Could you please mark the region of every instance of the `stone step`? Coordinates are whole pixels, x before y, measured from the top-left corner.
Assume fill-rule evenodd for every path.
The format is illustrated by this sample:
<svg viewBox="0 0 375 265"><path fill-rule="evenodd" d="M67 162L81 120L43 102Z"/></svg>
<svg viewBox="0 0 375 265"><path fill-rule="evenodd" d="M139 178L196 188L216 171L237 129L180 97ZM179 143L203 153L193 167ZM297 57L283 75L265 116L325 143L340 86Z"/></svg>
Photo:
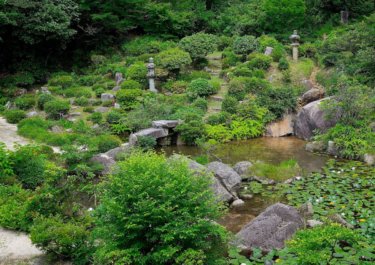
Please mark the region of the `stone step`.
<svg viewBox="0 0 375 265"><path fill-rule="evenodd" d="M210 96L210 99L216 101L221 101L219 102L223 101L223 97L216 95L212 96Z"/></svg>

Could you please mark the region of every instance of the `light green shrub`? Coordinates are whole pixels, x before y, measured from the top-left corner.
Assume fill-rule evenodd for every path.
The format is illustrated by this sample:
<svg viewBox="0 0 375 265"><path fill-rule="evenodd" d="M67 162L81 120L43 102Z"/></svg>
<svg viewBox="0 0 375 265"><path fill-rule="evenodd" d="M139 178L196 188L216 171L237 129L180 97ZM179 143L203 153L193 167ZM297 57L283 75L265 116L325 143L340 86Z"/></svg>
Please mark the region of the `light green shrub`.
<svg viewBox="0 0 375 265"><path fill-rule="evenodd" d="M15 102L14 102L17 107L23 110L27 110L32 108L34 107L36 103L36 99L34 95L26 94L15 99Z"/></svg>
<svg viewBox="0 0 375 265"><path fill-rule="evenodd" d="M179 43L179 46L184 50L188 52L193 60L196 61L203 58L208 54L214 52L217 48L218 39L215 35L203 33L198 33L193 35L184 37Z"/></svg>
<svg viewBox="0 0 375 265"><path fill-rule="evenodd" d="M121 83L121 89L142 89L142 85L138 82L133 80L126 80Z"/></svg>
<svg viewBox="0 0 375 265"><path fill-rule="evenodd" d="M3 112L3 114L8 122L14 124L18 123L19 122L25 118L26 118L26 114L25 111L21 110L7 110Z"/></svg>
<svg viewBox="0 0 375 265"><path fill-rule="evenodd" d="M64 100L56 99L54 100L48 101L48 102L44 104L44 109L48 116L53 119L59 119L64 115L68 113L70 109L70 103Z"/></svg>
<svg viewBox="0 0 375 265"><path fill-rule="evenodd" d="M207 79L199 78L192 81L191 82L188 86L187 89L187 93L188 97L192 100L196 99L199 97L206 97L213 94L217 92L210 82Z"/></svg>
<svg viewBox="0 0 375 265"><path fill-rule="evenodd" d="M190 65L192 61L191 60L190 55L186 52L178 48L173 48L164 51L158 54L155 59L157 65L175 74L178 74L183 67Z"/></svg>

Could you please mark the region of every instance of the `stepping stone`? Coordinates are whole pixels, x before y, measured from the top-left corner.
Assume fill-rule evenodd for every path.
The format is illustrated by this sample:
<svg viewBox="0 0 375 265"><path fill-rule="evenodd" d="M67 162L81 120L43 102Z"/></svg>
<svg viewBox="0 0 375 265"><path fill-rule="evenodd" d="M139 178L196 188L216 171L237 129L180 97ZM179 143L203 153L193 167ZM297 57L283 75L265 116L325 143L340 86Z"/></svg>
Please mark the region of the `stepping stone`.
<svg viewBox="0 0 375 265"><path fill-rule="evenodd" d="M219 101L219 102L223 101L223 98L220 96L210 96L210 100L211 99L215 101Z"/></svg>

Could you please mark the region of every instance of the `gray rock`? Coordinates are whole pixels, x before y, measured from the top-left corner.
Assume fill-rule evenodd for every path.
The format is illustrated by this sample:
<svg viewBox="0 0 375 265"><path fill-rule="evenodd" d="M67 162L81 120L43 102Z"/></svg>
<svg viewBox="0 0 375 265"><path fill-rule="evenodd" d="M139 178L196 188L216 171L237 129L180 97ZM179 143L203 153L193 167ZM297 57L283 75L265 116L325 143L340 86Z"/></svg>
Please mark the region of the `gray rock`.
<svg viewBox="0 0 375 265"><path fill-rule="evenodd" d="M242 228L241 231L236 234L236 240L235 244L243 250L251 250L251 248L259 248L267 253L273 249L280 249L284 247L284 242L292 237L293 235L298 229L303 227L303 221L297 210L290 206L279 203L269 206L266 210L253 220Z"/></svg>
<svg viewBox="0 0 375 265"><path fill-rule="evenodd" d="M228 190L224 185L222 185L221 181L215 177L214 176L214 180L211 186L215 195L218 199L216 200L229 203L236 199L237 197L236 195L229 191Z"/></svg>
<svg viewBox="0 0 375 265"><path fill-rule="evenodd" d="M338 223L348 228L353 229L354 227L354 226L346 221L342 216L338 214L335 214L327 217L334 222Z"/></svg>
<svg viewBox="0 0 375 265"><path fill-rule="evenodd" d="M11 109L13 106L11 102L9 101L8 100L6 104L5 105L6 110L7 109Z"/></svg>
<svg viewBox="0 0 375 265"><path fill-rule="evenodd" d="M318 130L321 132L326 132L330 128L336 124L337 119L327 119L324 111L320 107L321 102L328 99L327 98L312 102L303 107L299 112L294 123L294 132L297 137L307 140L309 140L313 135L314 130Z"/></svg>
<svg viewBox="0 0 375 265"><path fill-rule="evenodd" d="M152 122L152 127L157 128L174 128L181 123L180 122L179 120L178 120L157 120Z"/></svg>
<svg viewBox="0 0 375 265"><path fill-rule="evenodd" d="M51 132L56 133L63 133L64 131L65 130L61 127L57 125L55 125L51 128Z"/></svg>
<svg viewBox="0 0 375 265"><path fill-rule="evenodd" d="M121 108L120 104L116 103L114 105L115 110L116 109L120 109Z"/></svg>
<svg viewBox="0 0 375 265"><path fill-rule="evenodd" d="M330 155L335 156L339 156L339 151L336 145L333 141L328 141L327 152Z"/></svg>
<svg viewBox="0 0 375 265"><path fill-rule="evenodd" d="M308 227L312 228L318 226L323 225L323 222L316 220L307 220L306 224L307 224Z"/></svg>
<svg viewBox="0 0 375 265"><path fill-rule="evenodd" d="M305 204L301 205L299 209L298 210L301 216L306 219L312 218L314 213L313 206L311 202L306 202Z"/></svg>
<svg viewBox="0 0 375 265"><path fill-rule="evenodd" d="M240 194L240 198L245 200L249 200L253 198L254 196L251 194Z"/></svg>
<svg viewBox="0 0 375 265"><path fill-rule="evenodd" d="M142 130L130 135L129 140L129 144L132 146L136 145L138 140L138 137L141 136L146 136L153 137L156 139L162 138L168 136L168 129L158 128L150 128Z"/></svg>
<svg viewBox="0 0 375 265"><path fill-rule="evenodd" d="M247 161L243 161L236 163L234 167L233 166L234 171L235 171L243 178L241 179L246 179L251 176L251 167L254 165L251 162Z"/></svg>
<svg viewBox="0 0 375 265"><path fill-rule="evenodd" d="M41 92L43 94L51 94L51 93L48 88L49 87L41 87L40 93Z"/></svg>
<svg viewBox="0 0 375 265"><path fill-rule="evenodd" d="M235 192L239 190L242 178L229 166L223 163L219 162L212 162L206 165L207 169L214 173L215 177L218 178L223 185L227 190L231 192Z"/></svg>
<svg viewBox="0 0 375 265"><path fill-rule="evenodd" d="M276 183L274 180L266 178L267 177L251 176L249 179L249 180L256 181L264 185L272 185Z"/></svg>
<svg viewBox="0 0 375 265"><path fill-rule="evenodd" d="M371 166L375 165L375 155L369 154L365 154L363 158L363 161L369 165L370 166Z"/></svg>
<svg viewBox="0 0 375 265"><path fill-rule="evenodd" d="M109 109L110 108L101 106L96 108L95 109L94 111L96 112L105 113L109 111Z"/></svg>
<svg viewBox="0 0 375 265"><path fill-rule="evenodd" d="M309 90L302 95L302 101L304 105L308 104L309 103L320 99L324 97L324 91L320 89L316 88L313 88Z"/></svg>
<svg viewBox="0 0 375 265"><path fill-rule="evenodd" d="M100 172L103 174L108 174L111 172L112 168L115 163L115 160L112 158L104 154L100 154L93 156L90 161L92 162L101 164L103 166L103 170Z"/></svg>
<svg viewBox="0 0 375 265"><path fill-rule="evenodd" d="M115 92L116 92L120 90L122 88L120 86L116 86L111 90Z"/></svg>
<svg viewBox="0 0 375 265"><path fill-rule="evenodd" d="M323 141L312 141L314 142L310 142L305 145L305 149L306 151L320 153L325 151L326 147Z"/></svg>
<svg viewBox="0 0 375 265"><path fill-rule="evenodd" d="M115 99L115 96L112 94L108 93L105 93L101 94L101 101L103 102L107 101L111 101Z"/></svg>
<svg viewBox="0 0 375 265"><path fill-rule="evenodd" d="M123 74L119 72L118 71L115 75L115 81L117 86L118 86L122 83L124 79L123 78Z"/></svg>
<svg viewBox="0 0 375 265"><path fill-rule="evenodd" d="M284 115L284 116L281 120L270 123L266 126L266 131L265 136L272 137L281 137L291 135L294 133L293 127L295 116L294 114L286 114L288 115Z"/></svg>
<svg viewBox="0 0 375 265"><path fill-rule="evenodd" d="M273 48L271 47L266 47L266 49L264 53L264 54L268 56L272 54L273 50Z"/></svg>
<svg viewBox="0 0 375 265"><path fill-rule="evenodd" d="M314 88L314 84L310 81L312 80L306 79L305 79L301 81L301 83L306 89L307 90L313 89Z"/></svg>
<svg viewBox="0 0 375 265"><path fill-rule="evenodd" d="M301 180L303 178L300 176L297 176L290 178L284 181L283 183L286 184L290 184L297 180Z"/></svg>
<svg viewBox="0 0 375 265"><path fill-rule="evenodd" d="M103 154L115 160L118 154L124 152L125 152L131 149L130 145L128 144L130 143L127 143L123 144L119 147L117 147L106 152Z"/></svg>
<svg viewBox="0 0 375 265"><path fill-rule="evenodd" d="M236 199L231 205L231 207L239 207L244 205L246 203L244 201L240 199Z"/></svg>
<svg viewBox="0 0 375 265"><path fill-rule="evenodd" d="M26 114L26 115L28 118L33 117L39 116L37 115L40 114L36 111L31 111Z"/></svg>

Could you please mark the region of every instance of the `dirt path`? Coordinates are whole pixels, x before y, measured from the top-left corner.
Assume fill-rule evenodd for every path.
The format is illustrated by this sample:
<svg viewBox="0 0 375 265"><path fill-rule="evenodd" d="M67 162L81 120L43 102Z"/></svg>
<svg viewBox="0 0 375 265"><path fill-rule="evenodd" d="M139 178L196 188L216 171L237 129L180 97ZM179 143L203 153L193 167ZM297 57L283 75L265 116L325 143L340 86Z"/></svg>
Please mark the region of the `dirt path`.
<svg viewBox="0 0 375 265"><path fill-rule="evenodd" d="M310 81L313 85L313 87L317 88L323 91L324 91L324 87L320 84L317 82L316 77L319 71L319 68L315 66L311 74L309 79Z"/></svg>
<svg viewBox="0 0 375 265"><path fill-rule="evenodd" d="M3 117L0 117L0 142L2 142L5 144L6 148L10 150L14 150L15 143L16 144L25 145L30 143L31 142L27 139L22 137L17 134L17 126L13 124L9 124Z"/></svg>

